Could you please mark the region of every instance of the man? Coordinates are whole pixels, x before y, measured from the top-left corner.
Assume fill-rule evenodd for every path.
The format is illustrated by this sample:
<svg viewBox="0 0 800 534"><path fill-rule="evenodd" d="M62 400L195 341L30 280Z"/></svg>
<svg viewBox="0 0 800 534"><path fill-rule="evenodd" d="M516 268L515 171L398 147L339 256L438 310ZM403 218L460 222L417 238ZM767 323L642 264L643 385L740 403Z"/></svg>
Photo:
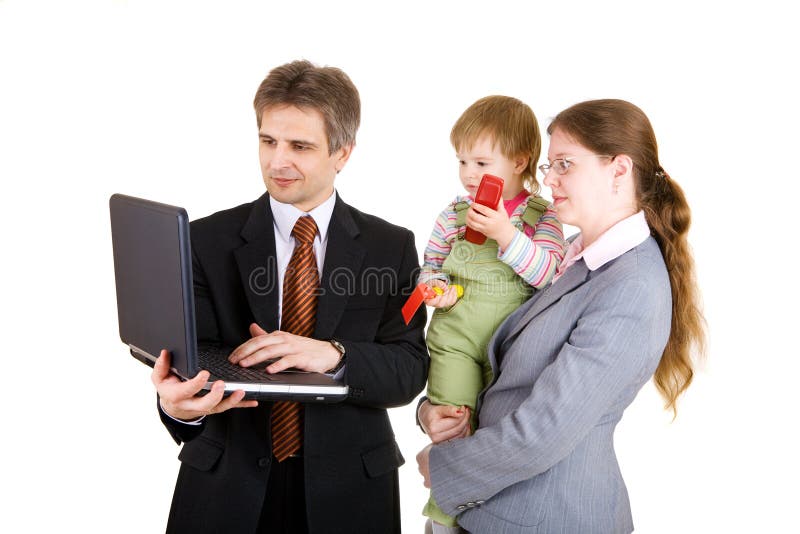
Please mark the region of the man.
<svg viewBox="0 0 800 534"><path fill-rule="evenodd" d="M350 159L360 118L360 100L356 88L342 70L296 61L273 69L259 87L254 102L259 130L261 169L268 192L256 201L193 222L191 228L198 339L237 347L228 359L247 367L278 358L265 369L271 374L291 367L341 376L349 387L348 399L338 404L304 404L245 401L240 391L224 398L219 383L206 396L194 397L209 375L203 370L192 380L183 383L169 373L169 355L163 351L153 371L162 420L177 443L183 443L180 469L167 528L169 532L391 533L401 531L397 469L404 461L396 444L386 409L408 403L421 391L426 381L428 357L423 338L424 311L405 326L400 309L413 284L418 264L413 233L347 206L334 191L334 178Z"/></svg>

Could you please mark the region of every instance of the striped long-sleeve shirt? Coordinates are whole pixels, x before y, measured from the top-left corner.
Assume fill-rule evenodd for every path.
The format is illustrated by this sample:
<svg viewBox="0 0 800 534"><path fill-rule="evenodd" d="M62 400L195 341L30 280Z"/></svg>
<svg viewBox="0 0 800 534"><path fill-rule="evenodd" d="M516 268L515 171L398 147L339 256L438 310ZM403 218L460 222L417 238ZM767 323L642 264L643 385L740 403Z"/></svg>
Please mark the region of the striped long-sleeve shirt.
<svg viewBox="0 0 800 534"><path fill-rule="evenodd" d="M550 205L533 228L522 220L522 216L527 206L527 202L521 202L509 216L511 222L517 229L516 235L505 250L498 250L498 259L508 265L527 283L537 289L544 287L551 280L563 258L565 246L562 227ZM447 275L442 272L442 266L452 247L461 229L457 225L457 213L454 206L459 202L465 201L471 204L471 196L458 196L437 216L424 256L424 261L419 281L426 282L432 279L440 279L449 283Z"/></svg>

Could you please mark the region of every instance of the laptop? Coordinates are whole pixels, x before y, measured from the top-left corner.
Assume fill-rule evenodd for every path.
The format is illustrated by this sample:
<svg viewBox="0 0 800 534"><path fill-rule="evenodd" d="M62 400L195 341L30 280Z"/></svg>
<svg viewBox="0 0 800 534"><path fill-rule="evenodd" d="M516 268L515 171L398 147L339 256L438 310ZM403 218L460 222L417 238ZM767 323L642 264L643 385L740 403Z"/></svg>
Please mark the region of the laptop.
<svg viewBox="0 0 800 534"><path fill-rule="evenodd" d="M268 364L246 368L230 363L226 358L232 350L211 345L198 346L196 334L189 219L185 209L152 201L114 193L109 200L112 235L119 331L122 342L128 346L133 357L152 367L162 348L171 352L172 372L183 380L191 379L203 368L212 374L200 394L206 394L215 380L224 380L227 395L236 390L244 390L246 399L269 400L292 400L306 402L336 402L346 398L349 387L327 375L293 370L269 375L263 368Z"/></svg>

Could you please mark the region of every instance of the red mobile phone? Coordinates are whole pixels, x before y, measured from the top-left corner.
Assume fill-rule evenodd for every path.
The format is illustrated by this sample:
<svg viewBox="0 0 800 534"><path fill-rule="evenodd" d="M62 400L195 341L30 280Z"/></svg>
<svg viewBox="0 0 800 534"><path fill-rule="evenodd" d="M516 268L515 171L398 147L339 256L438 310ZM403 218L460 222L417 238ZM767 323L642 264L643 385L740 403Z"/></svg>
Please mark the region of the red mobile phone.
<svg viewBox="0 0 800 534"><path fill-rule="evenodd" d="M496 209L502 197L504 180L496 176L488 174L484 174L480 183L475 197L474 202L480 204ZM465 239L473 243L480 245L484 243L486 239L485 235L467 226L465 234Z"/></svg>

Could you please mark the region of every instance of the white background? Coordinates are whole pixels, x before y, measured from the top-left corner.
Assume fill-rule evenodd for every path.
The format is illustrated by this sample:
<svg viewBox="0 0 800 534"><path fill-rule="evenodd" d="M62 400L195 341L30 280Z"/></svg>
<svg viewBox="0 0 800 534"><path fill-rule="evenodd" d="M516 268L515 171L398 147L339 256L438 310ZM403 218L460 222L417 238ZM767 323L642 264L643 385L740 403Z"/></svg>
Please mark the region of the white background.
<svg viewBox="0 0 800 534"><path fill-rule="evenodd" d="M252 200L262 193L252 96L270 68L299 57L344 68L362 93L363 117L356 151L336 184L345 201L414 230L420 254L436 214L460 188L448 132L461 111L486 94L512 94L530 104L544 128L558 111L580 100L605 97L626 98L646 110L657 132L663 166L685 189L695 216L692 235L710 334L709 357L672 422L651 385L646 386L624 417L616 436L617 451L630 494L637 533L799 532L798 360L795 262L798 182L797 19L775 2L663 2L652 8L645 2L373 2L168 2L164 1L50 2L0 0L0 152L3 342L4 361L0 517L1 531L162 532L178 467L178 449L158 422L148 368L130 358L118 338L107 199L118 191L185 206L193 218ZM425 444L408 407L390 412L406 464L400 471L404 529L420 533L425 495L413 456Z"/></svg>

